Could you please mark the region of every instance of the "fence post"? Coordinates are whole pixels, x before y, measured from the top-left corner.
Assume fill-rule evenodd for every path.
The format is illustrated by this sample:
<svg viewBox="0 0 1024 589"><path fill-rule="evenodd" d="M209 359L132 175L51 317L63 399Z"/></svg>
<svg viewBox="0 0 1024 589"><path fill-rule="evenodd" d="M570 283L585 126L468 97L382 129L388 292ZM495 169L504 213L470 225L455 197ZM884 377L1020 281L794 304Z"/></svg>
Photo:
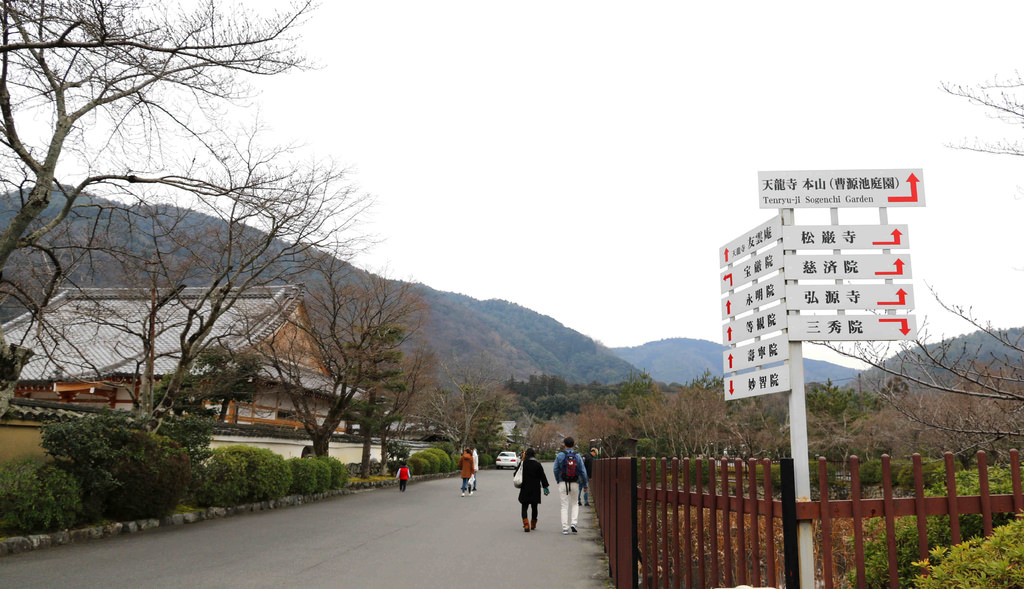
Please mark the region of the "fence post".
<svg viewBox="0 0 1024 589"><path fill-rule="evenodd" d="M780 463L783 529L785 577L787 589L795 589L800 587L798 524L796 514L796 496L794 458L781 458Z"/></svg>
<svg viewBox="0 0 1024 589"><path fill-rule="evenodd" d="M637 509L638 505L637 486L637 460L634 456L629 459L629 481L628 485L630 492L630 533L632 552L631 565L630 569L633 589L638 589L640 580L639 571L638 521L638 516Z"/></svg>

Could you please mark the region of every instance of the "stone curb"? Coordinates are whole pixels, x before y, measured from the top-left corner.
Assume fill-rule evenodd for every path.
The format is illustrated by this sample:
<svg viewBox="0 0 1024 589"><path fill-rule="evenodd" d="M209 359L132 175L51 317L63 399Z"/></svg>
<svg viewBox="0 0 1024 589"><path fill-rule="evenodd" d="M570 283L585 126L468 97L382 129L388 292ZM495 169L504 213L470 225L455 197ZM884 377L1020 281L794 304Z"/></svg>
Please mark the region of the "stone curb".
<svg viewBox="0 0 1024 589"><path fill-rule="evenodd" d="M335 497L395 486L398 480L388 480L350 484L345 488L309 495L292 495L266 501L229 507L210 507L189 512L170 515L159 519L146 519L111 523L99 526L63 530L46 534L7 537L0 542L0 557L67 544L80 543L125 534L130 534L167 526L180 525L250 513L303 505ZM409 482L414 483L459 475L458 471L450 473L413 476Z"/></svg>

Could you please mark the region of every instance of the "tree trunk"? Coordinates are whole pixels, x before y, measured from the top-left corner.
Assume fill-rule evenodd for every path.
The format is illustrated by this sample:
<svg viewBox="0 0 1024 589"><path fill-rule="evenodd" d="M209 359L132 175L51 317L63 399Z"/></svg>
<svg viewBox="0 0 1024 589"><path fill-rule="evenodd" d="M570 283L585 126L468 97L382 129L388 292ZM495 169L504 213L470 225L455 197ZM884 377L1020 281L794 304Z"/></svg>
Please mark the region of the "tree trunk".
<svg viewBox="0 0 1024 589"><path fill-rule="evenodd" d="M22 369L34 353L31 349L13 344L6 347L0 347L0 418L4 415L9 407L10 401L14 396L15 389Z"/></svg>
<svg viewBox="0 0 1024 589"><path fill-rule="evenodd" d="M313 444L314 456L329 456L329 446L332 435L332 432L328 431L326 432L322 429L318 429L311 437Z"/></svg>
<svg viewBox="0 0 1024 589"><path fill-rule="evenodd" d="M367 479L370 475L370 463L372 440L372 433L368 427L364 427L362 432L363 438L362 458L361 461L362 476Z"/></svg>

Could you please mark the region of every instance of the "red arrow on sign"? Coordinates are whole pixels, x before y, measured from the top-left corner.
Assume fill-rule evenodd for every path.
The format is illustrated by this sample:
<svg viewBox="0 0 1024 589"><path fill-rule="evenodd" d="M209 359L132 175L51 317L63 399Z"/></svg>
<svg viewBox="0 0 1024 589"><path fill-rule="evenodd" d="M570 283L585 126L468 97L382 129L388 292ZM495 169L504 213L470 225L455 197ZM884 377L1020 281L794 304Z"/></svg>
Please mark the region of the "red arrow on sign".
<svg viewBox="0 0 1024 589"><path fill-rule="evenodd" d="M726 307L727 315L731 315L731 300L727 300L726 303Z"/></svg>
<svg viewBox="0 0 1024 589"><path fill-rule="evenodd" d="M730 395L734 394L735 390L734 389L734 381L731 379L730 378L729 385L729 391Z"/></svg>
<svg viewBox="0 0 1024 589"><path fill-rule="evenodd" d="M729 363L729 368L732 369L733 367L733 360L734 358L732 354L731 353L728 357Z"/></svg>
<svg viewBox="0 0 1024 589"><path fill-rule="evenodd" d="M731 273L724 276L723 277L723 281L728 279L730 287L734 286L733 285L733 274Z"/></svg>
<svg viewBox="0 0 1024 589"><path fill-rule="evenodd" d="M900 323L901 327L899 331L904 335L907 335L911 331L908 325L908 321L906 318L896 319L897 318L890 319L880 318L878 322L891 322Z"/></svg>
<svg viewBox="0 0 1024 589"><path fill-rule="evenodd" d="M724 259L727 264L729 261L729 248L725 248L724 253Z"/></svg>
<svg viewBox="0 0 1024 589"><path fill-rule="evenodd" d="M901 245L901 239L902 233L896 228L892 233L893 241L889 242L872 242L872 245L891 245L896 246Z"/></svg>
<svg viewBox="0 0 1024 589"><path fill-rule="evenodd" d="M904 306L907 304L906 299L907 293L901 287L896 293L899 299L898 301L880 301L876 303L879 305L887 305Z"/></svg>
<svg viewBox="0 0 1024 589"><path fill-rule="evenodd" d="M727 337L728 341L732 342L732 329L730 326L727 330Z"/></svg>
<svg viewBox="0 0 1024 589"><path fill-rule="evenodd" d="M902 276L903 272L904 262L900 259L898 257L894 264L897 267L896 271L888 272L875 272L875 276Z"/></svg>
<svg viewBox="0 0 1024 589"><path fill-rule="evenodd" d="M919 181L913 173L906 180L911 186L911 196L891 196L887 198L889 202L918 202L918 195L917 184Z"/></svg>

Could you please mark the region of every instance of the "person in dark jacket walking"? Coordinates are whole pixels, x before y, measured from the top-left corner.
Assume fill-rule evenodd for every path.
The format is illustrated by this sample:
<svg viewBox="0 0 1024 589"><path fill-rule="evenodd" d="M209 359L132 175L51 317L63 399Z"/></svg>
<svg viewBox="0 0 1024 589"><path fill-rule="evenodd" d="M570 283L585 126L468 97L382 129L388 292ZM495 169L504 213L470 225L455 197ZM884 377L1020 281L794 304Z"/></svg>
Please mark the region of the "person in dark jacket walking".
<svg viewBox="0 0 1024 589"><path fill-rule="evenodd" d="M549 493L549 483L541 463L535 459L536 451L532 448L528 448L521 457L519 468L523 468L522 482L519 492L519 501L521 505L521 513L524 532L529 532L536 527L538 519L538 506L541 501L542 488L545 496ZM527 519L528 506L532 511L532 519Z"/></svg>

